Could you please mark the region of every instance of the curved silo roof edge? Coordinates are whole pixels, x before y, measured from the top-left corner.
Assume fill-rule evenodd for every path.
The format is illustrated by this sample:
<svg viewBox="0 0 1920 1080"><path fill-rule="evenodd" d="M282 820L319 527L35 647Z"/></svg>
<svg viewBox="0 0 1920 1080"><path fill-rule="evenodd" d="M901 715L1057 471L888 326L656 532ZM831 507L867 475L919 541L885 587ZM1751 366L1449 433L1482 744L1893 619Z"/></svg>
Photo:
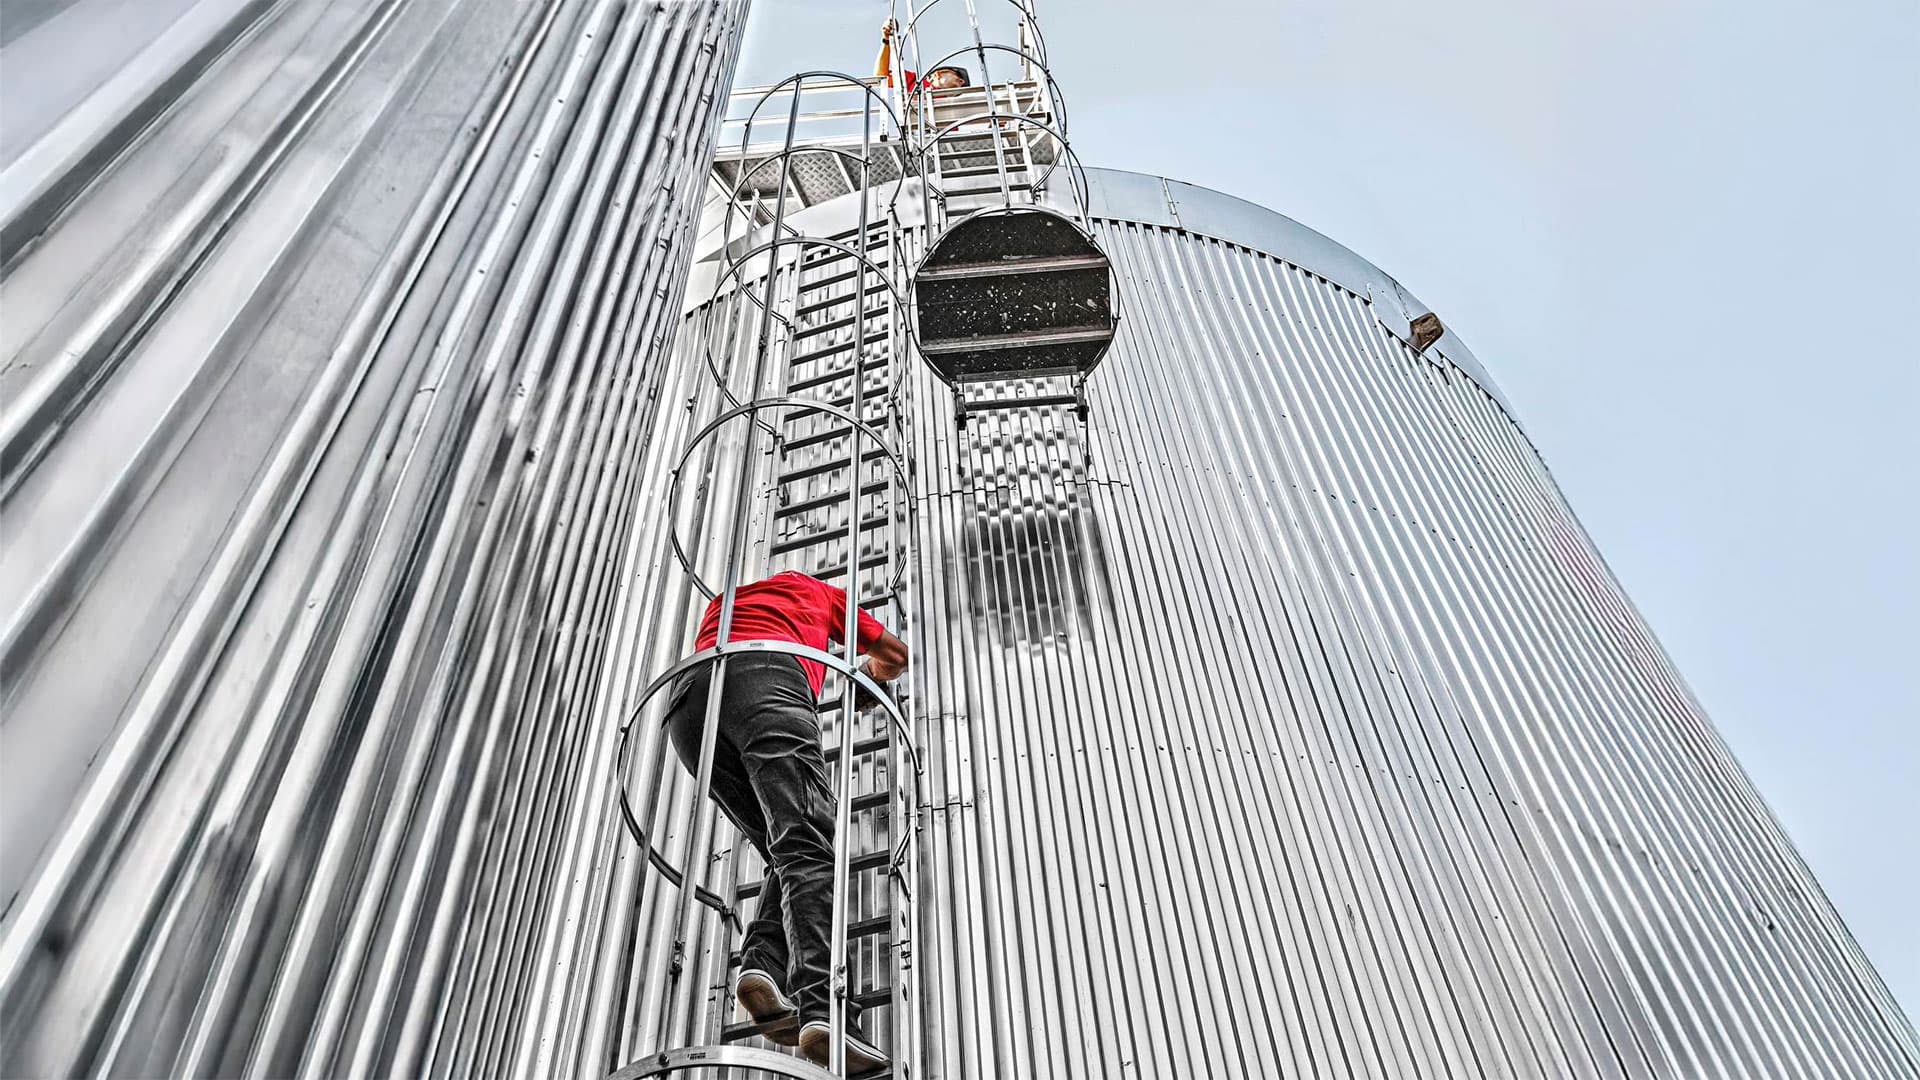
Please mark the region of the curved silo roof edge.
<svg viewBox="0 0 1920 1080"><path fill-rule="evenodd" d="M1237 197L1186 182L1124 170L1087 169L1091 215L1100 218L1170 227L1249 247L1328 279L1370 301L1390 290L1399 297L1405 316L1416 317L1432 310L1387 273L1333 239L1278 212ZM1438 354L1487 393L1517 426L1521 421L1495 381L1449 325L1444 335L1426 353Z"/></svg>
<svg viewBox="0 0 1920 1080"><path fill-rule="evenodd" d="M1092 168L1085 170L1089 191L1089 213L1093 218L1175 228L1261 252L1329 280L1375 305L1382 296L1398 297L1400 322L1432 311L1388 273L1331 238L1280 213L1244 199L1181 181L1132 171ZM1498 404L1511 422L1525 431L1515 410L1474 354L1450 327L1423 355L1443 358L1447 366L1462 373ZM827 235L855 227L858 204L850 194L793 213L788 224L808 235ZM697 252L682 311L689 314L708 301L721 265L714 247ZM920 225L918 189L909 182L895 203L903 225ZM765 238L765 226L735 240L735 250L744 250ZM752 281L765 271L747 269L743 276ZM1404 340L1404 328L1394 328Z"/></svg>

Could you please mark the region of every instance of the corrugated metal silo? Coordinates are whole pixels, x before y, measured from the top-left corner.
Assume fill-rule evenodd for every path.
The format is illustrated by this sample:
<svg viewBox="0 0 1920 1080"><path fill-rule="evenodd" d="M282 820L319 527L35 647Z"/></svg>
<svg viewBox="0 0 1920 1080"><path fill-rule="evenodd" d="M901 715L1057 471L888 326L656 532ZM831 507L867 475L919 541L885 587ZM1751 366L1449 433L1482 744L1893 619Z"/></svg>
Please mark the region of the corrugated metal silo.
<svg viewBox="0 0 1920 1080"><path fill-rule="evenodd" d="M1465 346L1390 277L1335 243L1269 210L1169 179L1089 170L1094 235L1115 265L1120 335L1090 384L1090 421L1062 407L999 411L956 428L950 392L923 369L911 381L917 557L909 590L921 673L912 693L922 755L916 941L923 1077L1207 1076L1430 1077L1903 1077L1917 1075L1915 1033L1584 533L1499 391ZM855 195L793 216L804 234L847 238ZM679 357L689 389L705 380L688 333ZM910 206L900 216L911 250L925 241ZM697 266L690 302L699 313L711 275Z"/></svg>

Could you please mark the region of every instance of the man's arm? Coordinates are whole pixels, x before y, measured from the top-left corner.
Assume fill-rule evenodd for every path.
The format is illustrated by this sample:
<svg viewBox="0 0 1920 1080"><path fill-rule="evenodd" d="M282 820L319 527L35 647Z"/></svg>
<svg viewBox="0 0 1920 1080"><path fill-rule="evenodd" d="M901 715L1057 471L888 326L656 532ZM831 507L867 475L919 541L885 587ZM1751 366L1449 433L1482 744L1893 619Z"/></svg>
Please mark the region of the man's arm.
<svg viewBox="0 0 1920 1080"><path fill-rule="evenodd" d="M899 677L907 670L910 660L908 649L904 642L890 632L883 630L880 636L866 647L867 661L862 667L873 678L882 682L890 681Z"/></svg>
<svg viewBox="0 0 1920 1080"><path fill-rule="evenodd" d="M882 44L875 65L875 77L887 79L887 85L892 86L891 70L890 65L891 61L892 39L896 24L890 19L882 28Z"/></svg>

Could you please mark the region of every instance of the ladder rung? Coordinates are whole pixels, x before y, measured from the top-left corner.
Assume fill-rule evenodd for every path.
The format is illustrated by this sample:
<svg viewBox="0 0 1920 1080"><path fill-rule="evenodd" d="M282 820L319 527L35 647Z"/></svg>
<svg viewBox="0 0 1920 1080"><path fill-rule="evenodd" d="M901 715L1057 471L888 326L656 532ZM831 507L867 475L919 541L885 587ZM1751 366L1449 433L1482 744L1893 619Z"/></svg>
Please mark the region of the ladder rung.
<svg viewBox="0 0 1920 1080"><path fill-rule="evenodd" d="M837 527L829 530L804 533L794 537L774 543L771 549L771 554L780 555L803 549L820 543L843 539L847 536L844 527ZM886 517L871 517L861 521L861 532L863 536L868 536L885 527L890 520Z"/></svg>
<svg viewBox="0 0 1920 1080"><path fill-rule="evenodd" d="M851 376L853 369L851 365L838 367L788 383L787 390L789 394L830 383L839 378ZM791 363L796 365L825 357L850 348L849 344L796 358ZM886 356L879 356L864 363L860 370L868 372L885 368L891 359ZM873 344L886 340L887 335L883 334L862 344Z"/></svg>
<svg viewBox="0 0 1920 1080"><path fill-rule="evenodd" d="M786 441L783 445L783 451L790 453L837 440L849 434L850 430L847 426L839 425L804 436L795 437ZM867 417L870 423L878 424L884 417ZM881 395L874 395L878 400Z"/></svg>
<svg viewBox="0 0 1920 1080"><path fill-rule="evenodd" d="M824 508L846 499L849 495L845 490L818 496L775 509L776 520ZM860 492L862 496L880 493L887 488L887 481L883 480L863 485Z"/></svg>
<svg viewBox="0 0 1920 1080"><path fill-rule="evenodd" d="M827 473L846 467L847 463L844 459L837 456L819 464L811 465L778 475L777 482L784 485ZM861 463L867 463L887 458L886 450L875 449L867 452L861 456ZM840 433L845 434L846 428L840 428ZM782 550L776 545L775 552Z"/></svg>
<svg viewBox="0 0 1920 1080"><path fill-rule="evenodd" d="M855 921L848 925L848 940L854 940L883 935L891 929L892 921L891 913ZM734 950L730 956L729 967L740 967L741 955L739 950Z"/></svg>
<svg viewBox="0 0 1920 1080"><path fill-rule="evenodd" d="M1057 256L989 263L961 263L923 269L916 277L917 282L969 279L985 277L1064 272L1108 267L1109 261L1104 255L1077 255L1073 256Z"/></svg>
<svg viewBox="0 0 1920 1080"><path fill-rule="evenodd" d="M889 402L889 391L867 386L862 396L863 413L867 407ZM839 397L827 400L825 404L842 409L851 409L854 397L850 393ZM878 427L886 419L886 410L882 411L877 417L869 416L868 421Z"/></svg>
<svg viewBox="0 0 1920 1080"><path fill-rule="evenodd" d="M1018 136L1025 134L1038 139L1051 139L1051 134L1042 129L1013 118L1023 117L1051 125L1053 115L1045 110L1022 112L1009 108L999 114L1007 121L1001 126L1002 138L1010 141L1003 145L1022 145ZM990 140L992 136L992 119L986 116L972 116L971 125L951 130L938 139L939 144L947 144L968 140ZM953 117L944 122L951 122L961 117Z"/></svg>
<svg viewBox="0 0 1920 1080"><path fill-rule="evenodd" d="M888 866L892 858L892 851L883 850L855 856L850 861L850 872L856 873ZM744 899L751 896L757 896L764 886L764 878L741 883L736 890L736 899Z"/></svg>
<svg viewBox="0 0 1920 1080"><path fill-rule="evenodd" d="M817 335L852 326L860 316L855 314L850 314L815 326L799 328L793 335L795 340ZM870 320L876 320L886 317L887 311L884 307L880 309L869 309L863 313Z"/></svg>
<svg viewBox="0 0 1920 1080"><path fill-rule="evenodd" d="M730 1043L758 1036L763 1032L753 1021L737 1021L724 1026L721 1037L723 1042ZM891 1003L892 987L878 987L853 997L854 1003L863 1009L883 1007ZM863 1074L862 1080L892 1080L894 1073L889 1070L875 1074ZM791 1023L771 1026L767 1032L777 1032L787 1029L797 1022L797 1018Z"/></svg>
<svg viewBox="0 0 1920 1080"><path fill-rule="evenodd" d="M876 569L887 565L889 558L888 553L879 553L863 557L859 566L863 570ZM847 571L844 562L834 567L823 569L812 575L824 581L847 575Z"/></svg>
<svg viewBox="0 0 1920 1080"><path fill-rule="evenodd" d="M999 184L989 184L984 186L970 187L950 186L938 189L936 196L949 203L980 197L998 196L1002 191ZM1032 191L1032 184L1021 182L1011 182L1006 185L1008 193Z"/></svg>
<svg viewBox="0 0 1920 1080"><path fill-rule="evenodd" d="M846 252L835 249L828 249L826 254L809 258L803 258L800 264L802 270L812 269L852 257ZM850 242L841 241L848 247L856 250L863 254L876 248L884 246L890 241L886 233L880 232L862 248Z"/></svg>
<svg viewBox="0 0 1920 1080"><path fill-rule="evenodd" d="M1074 394L1057 394L1028 397L1014 397L966 401L963 411L967 413L1001 410L1047 407L1082 404L1084 399Z"/></svg>
<svg viewBox="0 0 1920 1080"><path fill-rule="evenodd" d="M833 286L852 279L864 270L871 273L871 268L857 267L836 273L815 281L801 283L798 287L801 292L812 291ZM887 269L890 265L888 261L876 258L873 262L882 270Z"/></svg>
<svg viewBox="0 0 1920 1080"><path fill-rule="evenodd" d="M855 297L851 294L821 300L799 306L796 310L796 316L804 316L817 311L852 302ZM861 293L864 297L888 291L888 284L882 283L867 288ZM810 284L801 287L805 290L816 287Z"/></svg>
<svg viewBox="0 0 1920 1080"><path fill-rule="evenodd" d="M855 740L852 747L853 755L857 758L884 750L891 745L891 734L882 734L871 738ZM837 741L833 744L824 748L824 759L830 763L838 760L839 746ZM838 706L838 697L833 702Z"/></svg>
<svg viewBox="0 0 1920 1080"><path fill-rule="evenodd" d="M798 365L853 349L855 343L849 342L827 347L794 357L789 361L790 365ZM876 344L888 340L889 332L870 336L858 344L862 346ZM820 382L831 381L830 377L815 377L815 382L808 382L803 385L816 385ZM882 357L875 363L882 364L886 363L886 358ZM790 385L789 391L802 387L796 385Z"/></svg>
<svg viewBox="0 0 1920 1080"><path fill-rule="evenodd" d="M920 346L922 354L939 354L1010 349L1111 340L1113 333L1112 327L1069 327L1056 329L993 335L980 335L943 341L922 341Z"/></svg>

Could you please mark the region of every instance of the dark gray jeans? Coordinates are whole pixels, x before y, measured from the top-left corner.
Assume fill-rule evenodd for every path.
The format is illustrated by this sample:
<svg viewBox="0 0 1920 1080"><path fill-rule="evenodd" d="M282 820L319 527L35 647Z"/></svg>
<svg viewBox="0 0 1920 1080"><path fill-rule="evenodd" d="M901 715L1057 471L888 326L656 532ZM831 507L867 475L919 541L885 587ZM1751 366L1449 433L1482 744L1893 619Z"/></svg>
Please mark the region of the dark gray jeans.
<svg viewBox="0 0 1920 1080"><path fill-rule="evenodd" d="M801 1023L828 1018L831 903L835 802L824 758L814 696L797 659L783 655L748 655L729 658L722 696L711 786L712 796L741 833L759 850L768 867L755 918L746 930L742 951L742 969L758 968L784 979L784 988L799 1008ZM712 670L710 664L682 675L671 688L667 721L674 748L689 771L695 774Z"/></svg>

